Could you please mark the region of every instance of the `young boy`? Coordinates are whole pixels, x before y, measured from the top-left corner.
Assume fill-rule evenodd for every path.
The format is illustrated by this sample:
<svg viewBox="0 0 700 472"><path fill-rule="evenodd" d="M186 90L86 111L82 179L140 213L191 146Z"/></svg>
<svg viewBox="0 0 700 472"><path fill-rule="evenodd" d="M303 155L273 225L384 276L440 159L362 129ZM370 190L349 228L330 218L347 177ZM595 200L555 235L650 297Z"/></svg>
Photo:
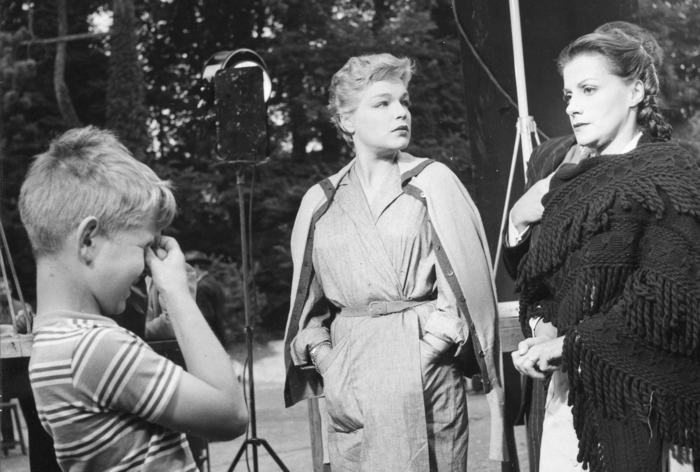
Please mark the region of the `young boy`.
<svg viewBox="0 0 700 472"><path fill-rule="evenodd" d="M35 159L23 184L20 197L20 211L37 261L37 312L29 374L40 420L54 440L57 459L64 471L197 471L183 432L211 439L228 440L243 434L249 419L241 390L228 357L201 314L188 289L184 257L175 239L158 235L176 214L176 205L168 182L161 181L150 168L134 159L111 133L90 127L70 130L52 142L49 150ZM109 316L122 312L132 284L143 275L146 264L168 308L171 322L188 368L187 372L159 355L133 333L118 326Z"/></svg>

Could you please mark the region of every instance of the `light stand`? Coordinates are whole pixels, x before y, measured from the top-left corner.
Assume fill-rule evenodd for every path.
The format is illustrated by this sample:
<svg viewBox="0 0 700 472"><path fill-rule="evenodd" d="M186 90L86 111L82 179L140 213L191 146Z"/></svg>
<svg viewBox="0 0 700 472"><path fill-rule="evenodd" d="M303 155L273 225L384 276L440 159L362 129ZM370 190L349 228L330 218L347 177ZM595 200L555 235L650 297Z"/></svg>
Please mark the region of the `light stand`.
<svg viewBox="0 0 700 472"><path fill-rule="evenodd" d="M257 447L261 445L265 448L281 469L285 472L289 471L266 440L257 437L256 412L254 386L253 351L253 337L254 333L250 316L249 269L248 265L249 251L247 236L243 187L245 183L245 176L242 168L238 167L236 171L236 183L238 192L240 221L241 246L243 273L243 284L246 344L248 360L247 364L249 380L249 405L251 437L245 439L227 472L232 472L245 451L248 445L252 445L253 459L253 471L258 472L258 460Z"/></svg>
<svg viewBox="0 0 700 472"><path fill-rule="evenodd" d="M248 406L250 418L250 437L246 437L228 470L232 472L248 447L252 447L254 472L259 472L257 448L262 445L267 451L283 472L290 472L266 440L257 437L256 409L254 385L253 350L253 342L254 332L251 313L250 292L249 242L248 238L243 187L245 183L245 169L265 162L255 160L261 153L260 146L263 140L266 148L266 132L256 132L247 120L255 122L252 112L244 106L261 99L266 102L271 93L271 82L268 70L262 58L250 49L239 49L234 51L221 51L210 58L205 65L202 77L217 84L217 91L218 138L217 148L214 154L222 161L219 165L229 164L236 166L236 181L239 203L240 232L243 275L243 289L247 359L247 369L249 381ZM243 74L237 77L223 74L223 69L231 68L236 69L256 67L262 69L262 87L258 86L252 74ZM226 153L219 152L221 146ZM240 160L229 160L232 156Z"/></svg>
<svg viewBox="0 0 700 472"><path fill-rule="evenodd" d="M527 96L521 26L519 0L509 0L509 4L514 57L514 64L519 116L517 124L517 130L510 171L504 208L499 235L496 257L494 263L494 273L493 278L495 282L502 250L503 236L506 225L511 192L519 148L522 144L523 169L525 173L525 180L527 180L527 167L532 150L532 137L533 133L538 146L540 142L536 124L533 117L529 115Z"/></svg>

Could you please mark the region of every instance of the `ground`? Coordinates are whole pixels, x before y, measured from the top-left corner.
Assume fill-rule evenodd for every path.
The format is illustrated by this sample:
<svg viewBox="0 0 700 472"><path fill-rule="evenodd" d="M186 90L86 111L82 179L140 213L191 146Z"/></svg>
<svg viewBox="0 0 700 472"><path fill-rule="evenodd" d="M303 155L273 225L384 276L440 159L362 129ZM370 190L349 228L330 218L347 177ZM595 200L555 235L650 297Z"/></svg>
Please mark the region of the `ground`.
<svg viewBox="0 0 700 472"><path fill-rule="evenodd" d="M257 345L254 350L254 370L257 425L257 436L266 441L291 472L312 472L308 411L305 401L289 409L284 409L283 392L284 372L281 341L273 341L262 345ZM481 472L501 472L500 463L488 460L489 414L487 400L483 394L472 392L468 396L470 438L469 445L469 470ZM246 437L242 437L234 441L210 443L211 472L227 472ZM15 449L6 456L0 455L0 469L4 472L29 472L28 458ZM521 471L528 472L524 427L516 427L516 439ZM266 472L280 470L266 450L258 446L259 471ZM240 370L245 357L245 347L241 346L230 352L236 366ZM245 453L233 471L247 471ZM253 471L253 452L250 444L247 449L249 466Z"/></svg>

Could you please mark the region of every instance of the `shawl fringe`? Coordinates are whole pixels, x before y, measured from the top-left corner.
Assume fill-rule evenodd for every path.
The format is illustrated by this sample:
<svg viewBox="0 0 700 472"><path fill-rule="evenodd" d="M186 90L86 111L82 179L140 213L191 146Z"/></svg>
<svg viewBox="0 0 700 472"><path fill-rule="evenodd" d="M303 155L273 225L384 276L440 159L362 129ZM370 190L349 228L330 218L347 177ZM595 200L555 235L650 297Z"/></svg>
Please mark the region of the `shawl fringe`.
<svg viewBox="0 0 700 472"><path fill-rule="evenodd" d="M566 336L564 364L568 373L570 388L568 402L572 407L574 424L579 440L578 462L588 463L594 472L609 470L605 462L605 445L599 436L598 425L590 413L596 408L604 417L620 421L638 421L649 424L652 413L657 417L658 425L652 434L661 434L666 442L700 451L700 401L697 394L691 397L672 388L658 385L622 371L599 355L595 350L589 349L579 336Z"/></svg>

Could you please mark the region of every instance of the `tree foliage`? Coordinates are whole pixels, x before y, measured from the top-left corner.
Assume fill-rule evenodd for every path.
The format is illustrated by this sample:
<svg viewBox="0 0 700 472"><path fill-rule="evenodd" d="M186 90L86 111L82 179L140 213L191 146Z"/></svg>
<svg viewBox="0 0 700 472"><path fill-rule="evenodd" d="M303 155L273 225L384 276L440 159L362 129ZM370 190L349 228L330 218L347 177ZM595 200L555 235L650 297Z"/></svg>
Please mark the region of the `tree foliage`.
<svg viewBox="0 0 700 472"><path fill-rule="evenodd" d="M66 0L67 34L94 32L94 18L114 18L110 38L97 38L66 43L65 85L81 123L116 129L129 146L161 175L175 183L180 215L169 230L187 251L194 248L214 256L220 274L231 286L229 308L240 311L240 301L232 300L240 290L240 233L235 169L230 165L217 165L212 156L216 135L202 103L211 105L211 93L199 78L206 60L218 51L251 48L264 58L272 75L274 92L268 104L271 163L246 171L245 196L250 218L259 314L262 325L275 332L284 328L292 270L288 239L303 192L351 159L351 151L331 124L326 107L331 76L353 55L386 52L415 59L417 72L410 87L414 131L409 153L443 160L465 181L472 169L466 123L458 37L449 0L251 0L219 1L195 0ZM70 126L60 112L54 90L55 44L22 43L28 39L56 37L56 1L0 0L0 42L0 74L3 98L10 92L19 94L3 101L0 138L4 137L2 221L8 231L24 290L30 300L33 292L33 262L16 209L19 186L32 156L47 148L49 140ZM655 31L667 54L664 89L677 126L698 114L698 24L700 13L695 0L640 0L642 24ZM37 72L17 88L7 80L22 63ZM118 6L130 9L123 17Z"/></svg>
<svg viewBox="0 0 700 472"><path fill-rule="evenodd" d="M674 127L674 135L691 140L700 140L700 3L696 0L640 0L640 16L642 25L653 32L665 54L663 70L661 76L666 113Z"/></svg>
<svg viewBox="0 0 700 472"><path fill-rule="evenodd" d="M141 161L145 160L147 147L149 143L148 130L148 110L145 103L145 81L138 55L137 44L138 40L134 4L133 0L113 0L113 25L110 32L110 49L109 76L107 92L107 127L116 132L122 142L131 150L135 157Z"/></svg>

